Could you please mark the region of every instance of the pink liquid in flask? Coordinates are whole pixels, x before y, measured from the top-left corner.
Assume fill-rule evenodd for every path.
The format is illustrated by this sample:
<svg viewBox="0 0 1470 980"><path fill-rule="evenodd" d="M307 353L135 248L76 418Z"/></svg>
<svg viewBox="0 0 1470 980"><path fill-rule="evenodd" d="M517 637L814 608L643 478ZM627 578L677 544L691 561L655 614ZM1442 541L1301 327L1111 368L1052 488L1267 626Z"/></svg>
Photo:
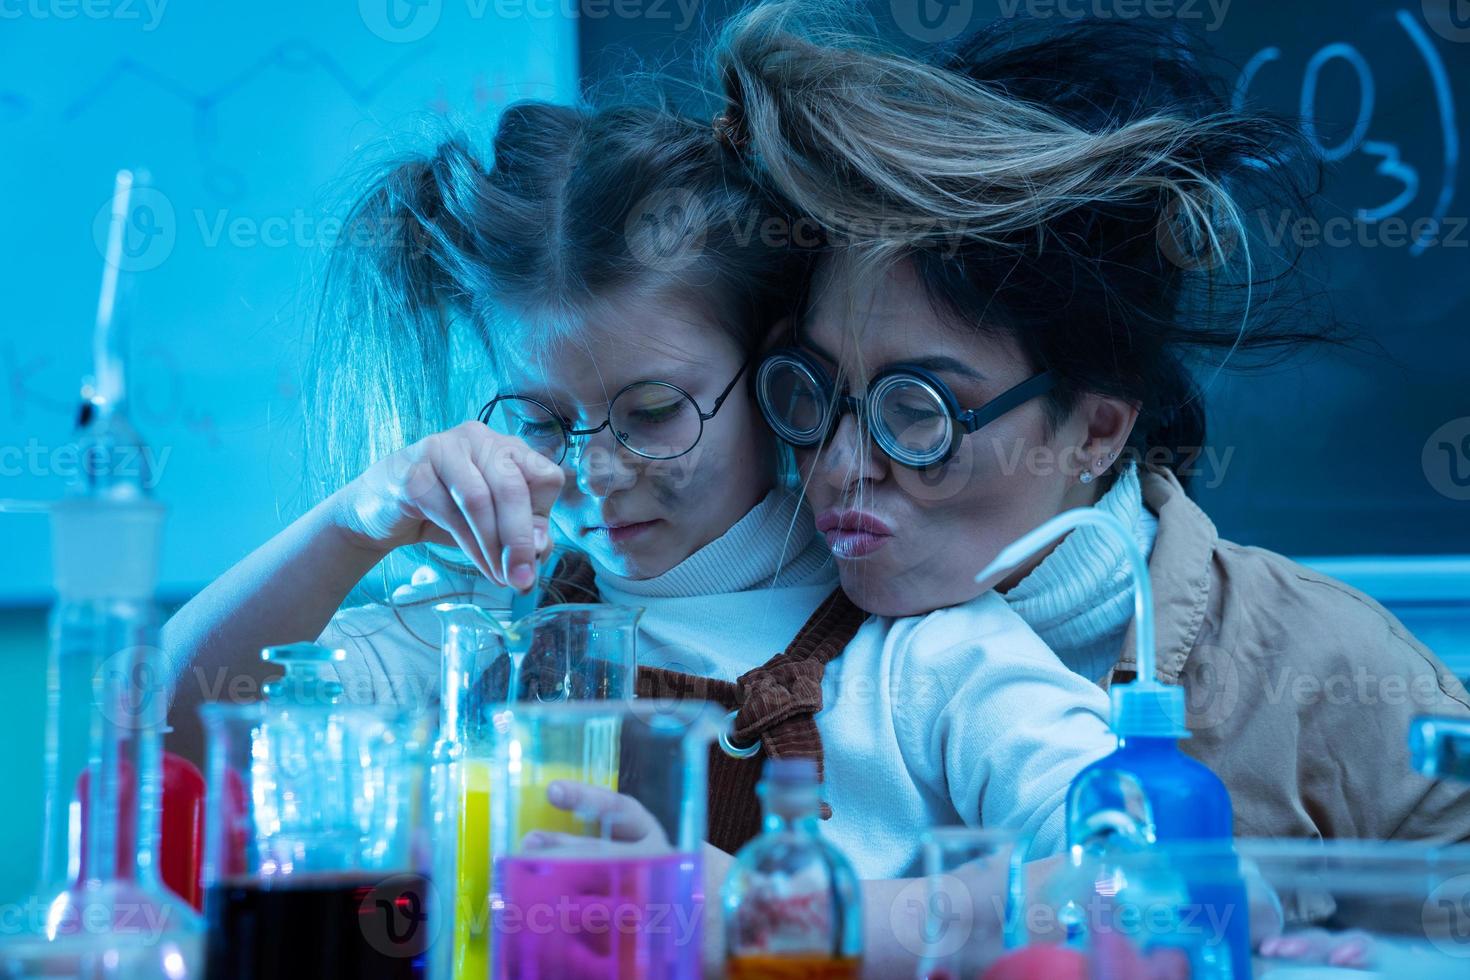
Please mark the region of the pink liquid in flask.
<svg viewBox="0 0 1470 980"><path fill-rule="evenodd" d="M679 853L645 857L586 859L515 857L496 860L501 901L495 903L496 980L694 980L701 976L702 924L704 900L700 857L693 854Z"/></svg>

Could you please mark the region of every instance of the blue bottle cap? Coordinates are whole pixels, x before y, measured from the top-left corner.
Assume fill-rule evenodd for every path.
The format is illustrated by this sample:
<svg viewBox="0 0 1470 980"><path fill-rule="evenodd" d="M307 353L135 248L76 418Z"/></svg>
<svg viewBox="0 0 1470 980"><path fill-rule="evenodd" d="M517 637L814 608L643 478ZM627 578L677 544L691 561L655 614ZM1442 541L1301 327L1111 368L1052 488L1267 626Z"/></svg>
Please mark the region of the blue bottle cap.
<svg viewBox="0 0 1470 980"><path fill-rule="evenodd" d="M1191 737L1186 720L1185 692L1182 687L1141 680L1113 686L1110 690L1113 732L1120 737L1153 737L1181 739Z"/></svg>

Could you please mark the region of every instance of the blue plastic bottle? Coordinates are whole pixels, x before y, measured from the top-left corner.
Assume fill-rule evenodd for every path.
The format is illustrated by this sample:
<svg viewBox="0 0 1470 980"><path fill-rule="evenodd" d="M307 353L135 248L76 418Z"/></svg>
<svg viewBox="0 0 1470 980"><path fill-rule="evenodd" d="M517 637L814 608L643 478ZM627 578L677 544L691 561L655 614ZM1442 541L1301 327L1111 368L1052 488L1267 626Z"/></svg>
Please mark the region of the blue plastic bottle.
<svg viewBox="0 0 1470 980"><path fill-rule="evenodd" d="M1118 750L1083 769L1070 787L1067 804L1068 843L1073 849L1100 850L1110 846L1149 848L1159 845L1229 843L1233 838L1232 806L1226 786L1209 768L1181 752L1178 741L1189 737L1184 688L1156 680L1152 591L1146 561L1131 533L1111 515L1092 507L1065 511L1007 547L976 580L987 580L1000 570L1015 567L1071 529L1085 525L1099 526L1121 543L1134 577L1138 680L1111 687L1112 727L1118 738ZM1248 906L1245 889L1231 852L1223 848L1211 855L1192 856L1174 869L1188 887L1188 904L1229 919L1224 921L1224 943L1203 941L1194 947L1194 976L1229 975L1241 980L1251 977Z"/></svg>
<svg viewBox="0 0 1470 980"><path fill-rule="evenodd" d="M1083 849L1099 844L1112 832L1124 827L1131 842L1159 846L1228 843L1233 839L1232 807L1226 786L1209 768L1180 751L1179 740L1190 735L1184 720L1184 692L1180 687L1139 682L1113 687L1113 728L1118 735L1119 749L1081 771L1068 794L1068 844ZM1176 870L1188 887L1188 936L1194 976L1225 976L1246 980L1251 977L1249 914L1245 887L1229 851L1182 858ZM1213 936L1213 923L1223 922L1223 936Z"/></svg>

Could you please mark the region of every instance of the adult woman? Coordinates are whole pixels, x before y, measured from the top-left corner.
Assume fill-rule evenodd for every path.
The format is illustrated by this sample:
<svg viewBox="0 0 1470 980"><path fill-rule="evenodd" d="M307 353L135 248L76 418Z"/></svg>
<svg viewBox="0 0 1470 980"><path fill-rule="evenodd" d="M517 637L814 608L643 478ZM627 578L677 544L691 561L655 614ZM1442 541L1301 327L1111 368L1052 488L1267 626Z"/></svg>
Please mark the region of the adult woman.
<svg viewBox="0 0 1470 980"><path fill-rule="evenodd" d="M799 25L792 4L768 4L748 13L725 34L721 72L739 114L753 172L852 247L820 270L806 313L768 374L767 415L803 453L813 505L853 550L837 557L844 589L870 611L900 616L963 600L994 584L1072 668L1106 685L1132 676L1131 606L1119 548L1093 531L1075 531L1047 557L995 584L968 581L1004 544L1063 509L1097 503L1125 521L1151 556L1162 680L1189 690L1194 737L1186 747L1227 781L1241 835L1461 839L1470 837L1470 792L1412 774L1405 740L1410 717L1423 712L1470 716L1470 697L1445 666L1372 599L1271 553L1222 541L1172 470L1205 441L1203 402L1188 365L1203 355L1292 350L1315 332L1262 315L1263 258L1244 246L1243 202L1259 191L1291 190L1291 134L1263 120L1235 114L1198 57L1168 32L1094 21L1043 32L1039 39L1009 25L975 38L934 65ZM1007 98L1055 115L1057 129L1100 165L1073 168L1072 193L1020 207L1003 175L1030 156L995 130L996 106ZM901 434L875 395L886 366L928 361L937 369L908 390L939 392L914 428L948 433L939 455L901 461ZM1115 154L1145 120L1179 126L1179 157L1147 183L1119 181ZM1055 381L1043 398L965 439L962 412L1044 372Z"/></svg>

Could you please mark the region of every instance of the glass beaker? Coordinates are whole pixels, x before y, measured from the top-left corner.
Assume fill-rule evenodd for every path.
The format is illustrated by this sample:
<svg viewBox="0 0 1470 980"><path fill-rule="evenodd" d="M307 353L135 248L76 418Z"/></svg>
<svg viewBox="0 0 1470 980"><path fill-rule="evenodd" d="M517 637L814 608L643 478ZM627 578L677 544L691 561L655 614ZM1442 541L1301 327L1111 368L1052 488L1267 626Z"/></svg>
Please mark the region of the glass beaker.
<svg viewBox="0 0 1470 980"><path fill-rule="evenodd" d="M1139 849L1131 845L1102 847L1088 852L1071 851L1068 871L1054 880L1072 884L1070 900L1057 920L1073 946L1085 955L1092 974L1103 978L1142 975L1188 976L1200 980L1229 980L1251 976L1248 930L1247 868L1227 840L1210 842L1160 843Z"/></svg>
<svg viewBox="0 0 1470 980"><path fill-rule="evenodd" d="M492 772L493 923L495 939L494 976L500 980L574 980L578 978L625 978L629 980L684 980L702 975L705 886L703 878L708 754L724 712L707 702L649 700L625 702L516 703L494 715L495 766ZM607 765L610 751L617 763L611 772Z"/></svg>
<svg viewBox="0 0 1470 980"><path fill-rule="evenodd" d="M213 980L348 976L397 980L424 976L426 951L439 924L433 915L422 829L416 825L425 790L426 752L414 736L414 715L392 706L266 702L246 704L207 703L199 708L207 734L208 801L204 867L207 975Z"/></svg>
<svg viewBox="0 0 1470 980"><path fill-rule="evenodd" d="M539 703L583 700L623 702L633 697L636 674L636 625L642 609L602 604L548 606L516 622L504 622L494 611L473 604L445 604L435 607L443 624L440 729L434 752L439 796L450 803L449 812L440 815L435 875L453 916L450 972L453 977L478 979L488 976L491 953L491 872L490 827L493 744L491 718L506 705L517 656L521 658L516 700ZM616 745L605 746L600 778L608 788L616 788ZM550 830L565 824L562 813L544 808L522 815L525 823L540 821Z"/></svg>
<svg viewBox="0 0 1470 980"><path fill-rule="evenodd" d="M1011 830L959 826L930 829L921 836L921 849L924 871L924 896L920 977L976 978L1009 949L1024 944L1026 939L1021 914L1023 909L1025 840Z"/></svg>
<svg viewBox="0 0 1470 980"><path fill-rule="evenodd" d="M1339 840L1238 840L1236 849L1251 872L1252 937L1256 942L1256 977L1299 976L1314 968L1321 975L1334 966L1345 975L1446 980L1470 976L1470 846L1393 841Z"/></svg>

